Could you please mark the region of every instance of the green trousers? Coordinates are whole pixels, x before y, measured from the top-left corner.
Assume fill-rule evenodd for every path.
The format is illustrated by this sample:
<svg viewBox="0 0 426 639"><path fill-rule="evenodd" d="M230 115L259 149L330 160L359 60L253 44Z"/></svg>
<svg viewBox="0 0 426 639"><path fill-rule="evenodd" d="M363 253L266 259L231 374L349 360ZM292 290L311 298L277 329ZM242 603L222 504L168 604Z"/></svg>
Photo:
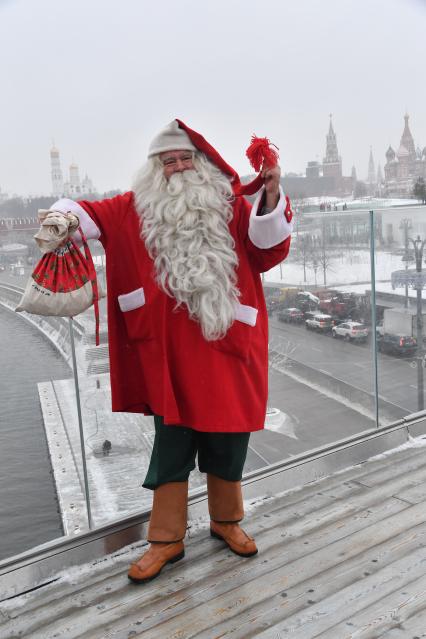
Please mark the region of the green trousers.
<svg viewBox="0 0 426 639"><path fill-rule="evenodd" d="M154 416L155 426L155 437L148 471L142 487L153 490L163 484L170 482L186 481L190 473L195 467L195 460L198 452L198 467L201 472L212 474L229 481L237 481L241 480L249 442L250 433L214 433L200 432L186 427L174 425L164 425L162 416Z"/></svg>

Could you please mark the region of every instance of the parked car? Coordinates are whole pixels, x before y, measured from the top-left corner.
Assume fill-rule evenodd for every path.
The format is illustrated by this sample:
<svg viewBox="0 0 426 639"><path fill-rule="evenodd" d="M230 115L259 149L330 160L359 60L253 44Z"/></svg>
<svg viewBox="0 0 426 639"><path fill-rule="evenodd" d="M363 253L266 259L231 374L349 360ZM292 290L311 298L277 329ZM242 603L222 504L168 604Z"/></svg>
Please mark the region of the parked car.
<svg viewBox="0 0 426 639"><path fill-rule="evenodd" d="M416 339L410 336L404 336L384 333L383 336L378 337L378 350L385 353L410 357L414 355L417 349L417 344Z"/></svg>
<svg viewBox="0 0 426 639"><path fill-rule="evenodd" d="M332 330L333 324L333 318L329 315L316 313L312 318L305 319L305 323L306 329L324 333L328 333Z"/></svg>
<svg viewBox="0 0 426 639"><path fill-rule="evenodd" d="M278 315L278 320L289 323L300 323L304 321L304 312L297 308L293 307L291 308L287 308L282 310Z"/></svg>
<svg viewBox="0 0 426 639"><path fill-rule="evenodd" d="M312 319L317 313L318 315L318 311L303 311L304 317L305 320L310 319Z"/></svg>
<svg viewBox="0 0 426 639"><path fill-rule="evenodd" d="M368 330L363 324L356 322L350 321L340 323L332 328L332 336L336 338L340 337L348 341L366 342L368 335Z"/></svg>

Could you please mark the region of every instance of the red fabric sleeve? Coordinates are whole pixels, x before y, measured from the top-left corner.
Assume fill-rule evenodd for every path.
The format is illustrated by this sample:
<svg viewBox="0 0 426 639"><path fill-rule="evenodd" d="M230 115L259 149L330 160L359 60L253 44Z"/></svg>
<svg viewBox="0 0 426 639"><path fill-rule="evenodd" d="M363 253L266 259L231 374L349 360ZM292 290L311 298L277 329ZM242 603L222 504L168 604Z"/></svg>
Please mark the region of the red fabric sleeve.
<svg viewBox="0 0 426 639"><path fill-rule="evenodd" d="M88 214L99 229L101 234L99 240L105 248L113 234L117 232L123 222L128 211L133 202L133 192L128 192L103 200L91 201L84 200L77 202Z"/></svg>

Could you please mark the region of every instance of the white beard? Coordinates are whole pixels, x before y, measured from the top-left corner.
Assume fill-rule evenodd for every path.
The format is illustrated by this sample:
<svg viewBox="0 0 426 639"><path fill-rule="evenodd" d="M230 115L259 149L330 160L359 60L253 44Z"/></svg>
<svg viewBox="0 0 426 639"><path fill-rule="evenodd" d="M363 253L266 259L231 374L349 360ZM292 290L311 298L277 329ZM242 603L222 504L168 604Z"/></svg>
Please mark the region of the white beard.
<svg viewBox="0 0 426 639"><path fill-rule="evenodd" d="M141 235L148 251L154 262L157 282L163 291L176 299L178 307L184 304L187 308L191 319L199 322L204 337L208 342L222 338L235 320L235 309L239 294L236 284L236 268L238 261L228 224L232 217L232 207L230 203L232 192L229 180L203 156L194 158L195 169L173 174L168 181L164 178L161 163L155 158L151 161L151 170L145 166L135 179L134 190L137 210L141 217Z"/></svg>

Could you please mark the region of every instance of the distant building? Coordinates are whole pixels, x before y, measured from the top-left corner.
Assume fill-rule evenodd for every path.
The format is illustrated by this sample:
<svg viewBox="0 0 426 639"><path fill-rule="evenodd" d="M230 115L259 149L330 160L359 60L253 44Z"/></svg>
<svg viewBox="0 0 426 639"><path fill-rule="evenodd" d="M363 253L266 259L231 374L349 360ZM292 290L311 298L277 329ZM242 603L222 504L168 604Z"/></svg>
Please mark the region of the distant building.
<svg viewBox="0 0 426 639"><path fill-rule="evenodd" d="M376 181L377 183L377 194L380 198L383 194L384 188L385 187L383 173L382 174L382 169L380 163L378 164Z"/></svg>
<svg viewBox="0 0 426 639"><path fill-rule="evenodd" d="M342 177L342 160L338 152L336 135L333 128L331 116L330 114L329 130L326 139L326 154L323 160L322 173L324 177L334 177L337 186Z"/></svg>
<svg viewBox="0 0 426 639"><path fill-rule="evenodd" d="M326 149L325 156L322 164L317 161L309 161L306 168L306 176L285 175L282 179L283 187L290 197L312 197L317 196L321 197L334 196L340 197L349 196L353 193L356 180L356 173L353 168L351 176L342 176L342 160L338 150L336 135L333 128L332 121L330 116L329 130L326 136Z"/></svg>
<svg viewBox="0 0 426 639"><path fill-rule="evenodd" d="M51 169L52 191L52 195L60 197L64 194L64 185L62 172L60 164L60 158L59 151L54 145L50 151Z"/></svg>
<svg viewBox="0 0 426 639"><path fill-rule="evenodd" d="M315 179L320 177L320 173L321 167L320 163L316 161L309 161L306 170L306 178L315 178Z"/></svg>
<svg viewBox="0 0 426 639"><path fill-rule="evenodd" d="M384 182L384 180L382 170L380 163L378 164L377 175L377 183L378 185L382 185Z"/></svg>
<svg viewBox="0 0 426 639"><path fill-rule="evenodd" d="M386 152L386 163L384 167L385 177L385 195L392 197L411 197L415 181L420 177L426 178L426 147L421 151L419 147L415 147L414 140L408 124L409 114L404 115L405 125L397 152L395 152L391 145Z"/></svg>
<svg viewBox="0 0 426 639"><path fill-rule="evenodd" d="M2 191L0 187L0 204L8 199L8 194Z"/></svg>
<svg viewBox="0 0 426 639"><path fill-rule="evenodd" d="M60 162L60 157L59 150L53 146L50 152L51 163L52 195L56 197L66 196L71 198L80 196L84 194L95 192L95 189L92 182L86 174L82 182L80 178L78 165L73 162L69 168L69 180L64 182Z"/></svg>
<svg viewBox="0 0 426 639"><path fill-rule="evenodd" d="M93 182L91 181L86 173L81 185L82 191L82 193L94 193L95 189L93 185Z"/></svg>
<svg viewBox="0 0 426 639"><path fill-rule="evenodd" d="M81 195L81 188L78 164L72 163L69 168L69 174L70 178L68 183L65 183L64 188L65 195L70 196L77 195Z"/></svg>
<svg viewBox="0 0 426 639"><path fill-rule="evenodd" d="M368 166L368 170L367 183L368 187L369 195L374 195L376 190L376 174L374 160L372 150L370 146L370 152Z"/></svg>

